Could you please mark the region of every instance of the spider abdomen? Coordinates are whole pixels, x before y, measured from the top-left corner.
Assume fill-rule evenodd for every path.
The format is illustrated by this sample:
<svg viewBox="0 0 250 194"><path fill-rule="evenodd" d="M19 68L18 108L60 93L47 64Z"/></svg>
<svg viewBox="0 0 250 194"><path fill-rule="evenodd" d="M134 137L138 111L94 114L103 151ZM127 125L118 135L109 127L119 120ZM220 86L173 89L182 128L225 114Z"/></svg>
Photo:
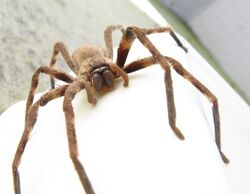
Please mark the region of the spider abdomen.
<svg viewBox="0 0 250 194"><path fill-rule="evenodd" d="M99 47L94 45L90 45L86 44L87 45L84 45L75 50L72 55L73 60L80 66L82 65L85 60L94 57L104 57L105 54L103 50Z"/></svg>

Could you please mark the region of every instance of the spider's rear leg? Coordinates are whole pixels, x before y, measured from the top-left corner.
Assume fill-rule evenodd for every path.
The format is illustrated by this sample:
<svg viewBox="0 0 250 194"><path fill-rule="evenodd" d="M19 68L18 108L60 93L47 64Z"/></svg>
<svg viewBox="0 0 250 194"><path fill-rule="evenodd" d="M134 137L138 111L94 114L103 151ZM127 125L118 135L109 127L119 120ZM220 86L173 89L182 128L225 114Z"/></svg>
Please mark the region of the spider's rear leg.
<svg viewBox="0 0 250 194"><path fill-rule="evenodd" d="M79 66L72 58L69 54L69 53L66 47L63 42L57 42L54 46L54 47L50 63L49 67L54 68L56 61L56 57L60 52L63 57L66 63L75 74L77 75L79 70ZM54 88L55 86L54 76L53 78L52 75L50 79L51 83L51 88Z"/></svg>
<svg viewBox="0 0 250 194"><path fill-rule="evenodd" d="M118 49L117 55L116 64L122 68L123 67L125 63L130 49L136 37L138 38L136 34L134 33L133 28L134 27L128 27L124 33ZM171 28L167 27L158 27L154 28L149 28L139 29L142 31L147 35L155 33L160 33L169 32L171 36L180 48L181 47L185 52L189 51L187 49L178 38L177 36Z"/></svg>
<svg viewBox="0 0 250 194"><path fill-rule="evenodd" d="M34 104L30 109L26 116L25 124L25 128L23 132L22 136L17 149L15 155L12 165L13 177L14 188L15 194L21 194L20 178L18 168L20 164L21 158L25 149L27 143L31 132L36 122L39 109L40 106L43 106L52 100L60 97L63 96L65 91L68 86L69 85L65 85L54 89L52 89L40 97L40 99L34 103Z"/></svg>

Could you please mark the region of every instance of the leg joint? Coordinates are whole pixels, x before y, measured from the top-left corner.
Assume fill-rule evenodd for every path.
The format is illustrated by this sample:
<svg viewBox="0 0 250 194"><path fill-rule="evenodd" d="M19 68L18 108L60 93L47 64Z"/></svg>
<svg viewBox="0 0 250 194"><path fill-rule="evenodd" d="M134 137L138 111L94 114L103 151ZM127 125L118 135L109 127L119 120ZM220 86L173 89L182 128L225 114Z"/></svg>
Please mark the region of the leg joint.
<svg viewBox="0 0 250 194"><path fill-rule="evenodd" d="M17 171L18 167L18 165L16 161L14 160L12 164L12 169L13 171Z"/></svg>

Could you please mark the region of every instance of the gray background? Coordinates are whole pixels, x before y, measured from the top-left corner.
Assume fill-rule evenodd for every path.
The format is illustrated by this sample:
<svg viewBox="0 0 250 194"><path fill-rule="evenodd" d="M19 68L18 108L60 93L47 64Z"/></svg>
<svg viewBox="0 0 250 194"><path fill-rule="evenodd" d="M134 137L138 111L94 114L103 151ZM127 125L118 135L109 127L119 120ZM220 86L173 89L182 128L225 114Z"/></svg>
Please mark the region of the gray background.
<svg viewBox="0 0 250 194"><path fill-rule="evenodd" d="M212 53L226 72L241 88L249 98L250 96L250 80L249 76L250 72L250 27L249 23L250 17L250 1L246 0L242 0L238 1L234 0L184 0L160 0L177 13L191 28L201 41Z"/></svg>
<svg viewBox="0 0 250 194"><path fill-rule="evenodd" d="M20 1L16 0L0 0L0 79L1 92L0 109L1 112L15 102L22 99L26 99L30 83L32 72L38 67L49 63L54 43L58 41L62 41L68 46L70 53L79 46L85 43L97 44L103 47L103 32L106 26L111 24L134 25L148 27L155 26L155 23L128 1L118 0L114 1L110 0L43 0L24 0ZM40 91L49 87L48 76L42 76ZM116 42L117 44L119 35L117 32ZM58 64L62 64L61 60Z"/></svg>

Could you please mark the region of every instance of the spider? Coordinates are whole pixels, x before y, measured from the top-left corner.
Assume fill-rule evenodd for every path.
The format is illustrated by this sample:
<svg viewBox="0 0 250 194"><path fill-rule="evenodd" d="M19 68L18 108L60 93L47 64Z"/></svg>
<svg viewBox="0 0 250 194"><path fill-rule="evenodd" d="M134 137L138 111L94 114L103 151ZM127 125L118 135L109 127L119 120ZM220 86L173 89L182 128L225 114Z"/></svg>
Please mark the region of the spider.
<svg viewBox="0 0 250 194"><path fill-rule="evenodd" d="M186 70L182 66L178 61L170 57L163 56L146 36L153 33L161 33L165 32L169 33L176 43L180 47L186 52L188 52L171 28L167 27L148 28L146 29L133 26L127 27L126 30L120 25L112 25L107 27L104 32L104 36L106 48L104 49L91 45L84 45L74 51L71 58L68 51L63 43L59 42L55 44L53 52L49 66L41 66L34 72L31 83L26 105L25 120L25 128L17 149L12 165L15 194L21 193L18 167L30 134L36 122L40 105L44 106L51 100L64 96L63 109L65 116L69 149L70 156L77 172L84 190L88 194L93 194L95 193L84 167L78 158L78 149L77 140L74 122L75 121L72 101L77 93L84 89L86 90L88 102L92 104L96 104L95 92L99 92L106 91L114 87L115 80L120 77L123 79L124 87L128 86L129 81L128 74L158 63L164 71L164 77L167 101L168 115L169 124L177 137L182 140L185 138L176 125L176 114L173 91L172 81L170 68L172 67L175 71L187 80L203 94L205 95L212 104L212 109L214 121L215 135L215 141L222 159L226 163L230 162L221 150L220 124L218 102L216 96L199 81ZM152 56L137 60L125 65L128 54L133 42L136 38L148 49ZM33 102L34 95L39 82L39 76L41 73L49 75L51 82L51 89L40 97L34 104ZM112 32L119 29L123 34L118 49L116 62L113 62L113 53ZM56 57L60 52L66 63L76 75L74 76L56 68L55 69ZM54 78L64 81L68 84L55 87Z"/></svg>

